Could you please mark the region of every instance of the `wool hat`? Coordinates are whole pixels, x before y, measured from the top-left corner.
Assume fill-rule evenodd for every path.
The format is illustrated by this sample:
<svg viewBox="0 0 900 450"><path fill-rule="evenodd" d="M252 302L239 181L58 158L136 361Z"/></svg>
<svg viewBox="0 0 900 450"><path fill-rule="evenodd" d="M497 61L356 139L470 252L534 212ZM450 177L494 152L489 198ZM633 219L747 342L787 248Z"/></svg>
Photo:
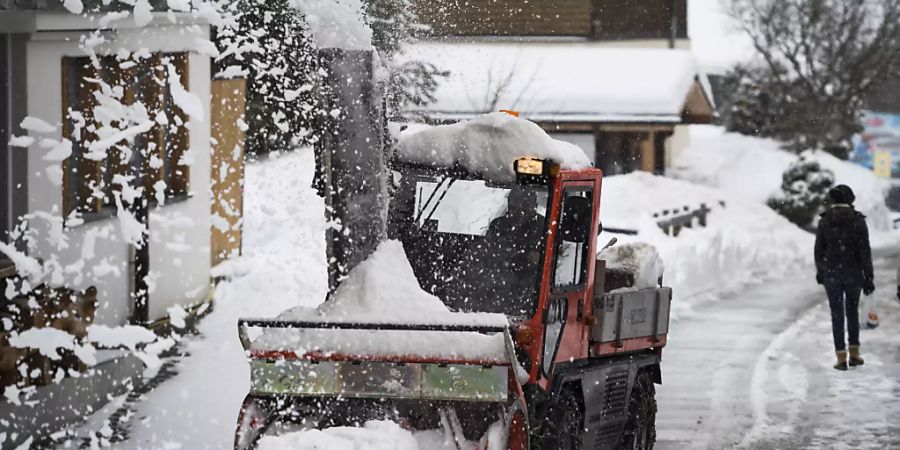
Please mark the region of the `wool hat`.
<svg viewBox="0 0 900 450"><path fill-rule="evenodd" d="M843 184L833 187L828 193L828 198L831 204L845 204L852 205L855 200L855 196L852 190L849 186Z"/></svg>

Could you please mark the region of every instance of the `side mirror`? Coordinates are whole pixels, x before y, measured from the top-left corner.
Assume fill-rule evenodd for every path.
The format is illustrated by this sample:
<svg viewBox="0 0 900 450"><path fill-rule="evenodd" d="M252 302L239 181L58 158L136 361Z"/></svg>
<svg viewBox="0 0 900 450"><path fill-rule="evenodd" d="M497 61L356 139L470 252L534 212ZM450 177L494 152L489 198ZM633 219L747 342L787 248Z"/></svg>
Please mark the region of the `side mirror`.
<svg viewBox="0 0 900 450"><path fill-rule="evenodd" d="M569 197L566 198L560 222L560 234L563 239L570 242L587 242L589 238L592 219L592 214L591 199L583 197Z"/></svg>

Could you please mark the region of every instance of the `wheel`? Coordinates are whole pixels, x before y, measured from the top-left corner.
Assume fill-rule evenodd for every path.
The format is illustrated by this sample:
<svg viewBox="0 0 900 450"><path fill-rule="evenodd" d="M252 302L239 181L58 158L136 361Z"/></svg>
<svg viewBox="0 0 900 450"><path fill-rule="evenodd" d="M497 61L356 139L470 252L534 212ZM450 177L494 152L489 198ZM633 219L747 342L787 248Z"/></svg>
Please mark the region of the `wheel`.
<svg viewBox="0 0 900 450"><path fill-rule="evenodd" d="M624 430L622 448L632 450L651 450L654 446L656 437L655 422L657 407L655 396L655 386L648 372L642 371L638 375L629 400L628 415Z"/></svg>
<svg viewBox="0 0 900 450"><path fill-rule="evenodd" d="M581 404L576 394L570 390L564 390L556 403L550 406L544 424L542 446L543 450L580 450L582 446L584 414Z"/></svg>

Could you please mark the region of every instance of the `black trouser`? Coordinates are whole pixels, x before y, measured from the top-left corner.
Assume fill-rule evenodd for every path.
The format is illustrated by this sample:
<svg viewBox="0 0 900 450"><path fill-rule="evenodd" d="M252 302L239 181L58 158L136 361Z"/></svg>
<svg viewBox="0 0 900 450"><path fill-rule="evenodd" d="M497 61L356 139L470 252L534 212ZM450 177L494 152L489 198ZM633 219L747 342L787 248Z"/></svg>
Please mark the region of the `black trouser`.
<svg viewBox="0 0 900 450"><path fill-rule="evenodd" d="M846 325L849 338L849 346L859 346L859 319L858 312L859 302L862 286L862 282L849 282L841 280L833 280L825 279L824 284L829 301L832 319L832 327L835 349L841 351L846 349L846 344L844 340L844 324L846 315Z"/></svg>

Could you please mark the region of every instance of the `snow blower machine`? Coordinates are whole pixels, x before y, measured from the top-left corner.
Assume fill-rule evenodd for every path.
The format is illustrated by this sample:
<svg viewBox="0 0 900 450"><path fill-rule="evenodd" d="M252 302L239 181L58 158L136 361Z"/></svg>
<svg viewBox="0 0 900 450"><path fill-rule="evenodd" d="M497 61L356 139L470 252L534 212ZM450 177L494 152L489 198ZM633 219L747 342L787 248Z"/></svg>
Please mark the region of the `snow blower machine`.
<svg viewBox="0 0 900 450"><path fill-rule="evenodd" d="M655 440L655 384L661 383L660 361L668 330L671 290L661 286L661 275L649 287L638 282L647 275L629 272L627 263L608 270L597 242L600 229L601 171L590 166L578 149L551 139L530 121L489 115L486 123L458 124L421 132L402 142L393 162L393 191L388 216L388 238L370 258L355 268L324 306L312 311L294 312L272 320L240 320L239 331L250 365L250 391L240 412L235 439L235 449L255 448L268 437L305 430L363 426L370 421L390 420L413 433L420 442L451 442L449 448L420 443L420 448L491 449L651 449ZM437 153L455 155L438 162L426 156ZM496 144L507 137L510 146Z"/></svg>

